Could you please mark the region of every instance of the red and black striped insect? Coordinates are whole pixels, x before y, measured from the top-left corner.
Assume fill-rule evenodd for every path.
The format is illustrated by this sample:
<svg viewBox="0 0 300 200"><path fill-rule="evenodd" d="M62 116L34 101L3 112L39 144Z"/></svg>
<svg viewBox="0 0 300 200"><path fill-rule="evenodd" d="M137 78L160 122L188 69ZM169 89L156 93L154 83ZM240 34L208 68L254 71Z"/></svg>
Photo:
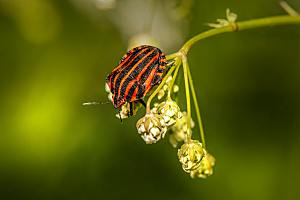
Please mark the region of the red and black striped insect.
<svg viewBox="0 0 300 200"><path fill-rule="evenodd" d="M166 64L167 64L165 56L160 49L155 47L146 45L142 45L132 49L127 52L121 59L119 63L107 77L106 82L107 86L112 94L112 102L115 108L120 109L126 102L130 103L132 109L132 103L140 102L144 105L143 99L150 90L155 86L159 84L162 80L163 75L166 70ZM132 116L132 110L131 113Z"/></svg>

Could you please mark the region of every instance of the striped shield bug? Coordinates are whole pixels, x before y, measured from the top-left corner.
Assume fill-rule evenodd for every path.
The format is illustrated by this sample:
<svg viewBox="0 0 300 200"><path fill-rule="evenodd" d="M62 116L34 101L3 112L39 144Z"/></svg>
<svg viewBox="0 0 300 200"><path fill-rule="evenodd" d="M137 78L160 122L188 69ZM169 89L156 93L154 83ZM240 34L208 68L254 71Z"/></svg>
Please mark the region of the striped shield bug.
<svg viewBox="0 0 300 200"><path fill-rule="evenodd" d="M128 51L121 59L119 63L107 77L106 80L106 86L107 90L111 93L111 100L114 107L118 109L127 102L130 103L132 109L132 104L135 103L140 102L145 106L143 99L152 88L157 85L162 81L162 77L166 70L166 59L164 54L159 48L147 45L143 45L134 48Z"/></svg>

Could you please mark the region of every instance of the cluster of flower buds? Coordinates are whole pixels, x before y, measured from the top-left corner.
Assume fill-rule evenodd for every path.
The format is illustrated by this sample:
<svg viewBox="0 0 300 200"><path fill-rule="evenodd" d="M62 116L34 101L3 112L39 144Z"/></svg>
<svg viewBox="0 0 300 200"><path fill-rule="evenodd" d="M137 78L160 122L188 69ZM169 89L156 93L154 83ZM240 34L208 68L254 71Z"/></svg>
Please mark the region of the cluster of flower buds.
<svg viewBox="0 0 300 200"><path fill-rule="evenodd" d="M162 88L162 89L159 90L157 98L159 99L157 100L161 100L170 89L170 86L173 78L170 74L170 76L168 76L165 83ZM173 90L173 93L177 93L179 90L179 86L175 84L171 90Z"/></svg>
<svg viewBox="0 0 300 200"><path fill-rule="evenodd" d="M194 121L190 118L186 112L182 112L176 101L172 101L171 94L176 94L179 90L178 85L174 84L176 76L168 75L158 91L155 93L159 102L156 102L152 108L146 107L147 111L145 115L137 121L136 126L138 133L145 142L147 144L153 144L164 138L169 129L169 141L175 149L179 143L183 143L178 152L178 158L184 171L190 174L191 178L205 178L213 174L213 167L215 164L215 160L213 156L209 154L199 141L191 139L192 129L195 125ZM115 114L117 118L123 119L127 118L131 115L135 115L140 105L135 102L125 102L119 110L119 113ZM113 96L108 85L106 83L105 88L108 94L108 98L111 102L113 100Z"/></svg>
<svg viewBox="0 0 300 200"><path fill-rule="evenodd" d="M215 163L215 160L213 156L208 153L207 152L202 146L202 145L199 141L195 140L190 140L183 144L179 150L178 151L178 157L184 171L188 173L190 173L191 178L205 178L208 176L212 175L213 171L213 167Z"/></svg>
<svg viewBox="0 0 300 200"><path fill-rule="evenodd" d="M169 137L169 141L174 148L176 148L180 142L185 142L186 140L188 128L187 123L187 114L186 112L182 112L182 117L177 119L176 123L171 128ZM193 120L191 119L190 125L191 123L191 128L194 128L195 124Z"/></svg>
<svg viewBox="0 0 300 200"><path fill-rule="evenodd" d="M159 104L155 104L150 113L147 113L144 117L139 120L138 121L136 125L138 132L147 144L151 144L155 143L165 136L166 132L167 132L168 128L172 127L176 122L176 121L182 117L182 112L181 114L180 109L176 102L171 100L171 99L166 100L166 101Z"/></svg>
<svg viewBox="0 0 300 200"><path fill-rule="evenodd" d="M123 104L119 112L119 113L116 114L116 117L120 119L124 119L128 118L131 114L134 115L136 114L138 107L137 109L136 104L132 104L133 108L132 109L132 113L129 112L131 112L130 103L127 102Z"/></svg>
<svg viewBox="0 0 300 200"><path fill-rule="evenodd" d="M169 127L173 126L176 122L176 120L181 118L182 116L182 112L181 114L180 109L176 102L168 98L167 100L161 103L157 106L157 113L162 117L165 122L167 127Z"/></svg>
<svg viewBox="0 0 300 200"><path fill-rule="evenodd" d="M211 175L213 174L213 168L215 164L215 159L211 154L207 153L206 154L200 163L200 165L197 169L190 172L190 176L193 178L206 178Z"/></svg>
<svg viewBox="0 0 300 200"><path fill-rule="evenodd" d="M192 140L191 137L192 128L196 125L192 119L188 120L188 116L186 112L181 112L177 103L170 98L169 93L171 89L173 94L179 90L178 86L176 85L172 87L172 81L173 77L169 75L157 95L158 101L165 97L165 100L159 103L155 103L151 110L145 116L138 120L136 126L139 134L146 143L147 144L152 144L157 142L164 137L169 129L169 140L172 146L176 148L178 144L183 142L183 144L178 151L178 157L184 171L190 174L191 178L205 178L213 174L213 167L215 163L215 159L207 151L198 140ZM128 107L127 106L127 111L124 107L125 116L128 111ZM122 107L121 114L124 112ZM187 126L189 122L191 126Z"/></svg>
<svg viewBox="0 0 300 200"><path fill-rule="evenodd" d="M220 28L228 26L232 26L232 28L237 28L235 23L237 19L238 15L230 11L230 9L227 9L226 12L226 19L217 19L217 23L208 23L208 27L209 26L213 28Z"/></svg>
<svg viewBox="0 0 300 200"><path fill-rule="evenodd" d="M138 132L146 143L147 144L151 144L155 143L165 136L167 129L165 125L165 123L162 117L160 115L150 112L152 113L147 113L143 118L139 119L136 125Z"/></svg>

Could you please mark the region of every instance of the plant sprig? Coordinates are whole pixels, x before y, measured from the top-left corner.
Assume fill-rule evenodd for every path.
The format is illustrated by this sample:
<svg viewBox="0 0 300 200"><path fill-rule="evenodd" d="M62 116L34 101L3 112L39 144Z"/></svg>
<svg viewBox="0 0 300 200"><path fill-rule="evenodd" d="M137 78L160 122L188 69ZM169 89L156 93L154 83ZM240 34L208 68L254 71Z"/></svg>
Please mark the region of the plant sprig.
<svg viewBox="0 0 300 200"><path fill-rule="evenodd" d="M227 11L227 19L222 20L217 20L222 23L218 26L215 24L208 24L217 28L214 28L199 34L193 37L189 40L182 46L178 52L173 53L166 56L167 60L179 59L183 62L184 76L189 80L185 82L187 92L186 93L187 102L189 102L190 97L190 93L188 89L190 88L195 108L195 110L200 131L201 140L204 147L206 147L205 140L204 130L199 107L195 90L190 70L187 61L187 55L192 46L201 40L217 35L224 33L230 32L234 32L251 29L263 27L284 25L293 24L300 24L300 16L295 14L297 12L293 10L294 15L289 15L275 16L244 21L239 22L235 22L237 16L233 12L232 14L228 8ZM189 112L190 104L191 103L187 103L187 108L188 116L192 116ZM227 20L228 23L224 23ZM150 106L151 98L150 100L149 104Z"/></svg>
<svg viewBox="0 0 300 200"><path fill-rule="evenodd" d="M228 9L226 11L226 19L216 19L217 22L207 24L212 28L193 37L185 43L177 52L167 55L165 65L158 66L168 70L166 74L159 73L163 77L155 90L149 95L146 105L146 115L139 119L136 124L137 130L140 135L147 144L151 144L155 143L164 137L169 130L169 138L173 147L177 147L178 143L184 143L178 150L178 157L184 171L190 174L191 177L205 178L213 174L213 167L215 164L215 159L212 155L208 153L207 144L205 140L204 126L202 121L200 108L196 92L194 85L191 70L188 61L188 54L193 45L204 39L227 32L234 32L262 27L293 24L300 24L300 17L295 10L285 4L281 5L289 15L276 16L237 22L237 15ZM182 66L183 72L185 92L186 102L186 112L181 110L177 102L172 99L175 92L175 82ZM196 115L200 136L200 140L195 140L192 134L192 130L195 126L192 117L193 106ZM126 115L130 112L130 103L122 105L121 114ZM158 100L153 105L151 104L156 95ZM165 61L164 54L161 58ZM150 78L155 76L153 74Z"/></svg>

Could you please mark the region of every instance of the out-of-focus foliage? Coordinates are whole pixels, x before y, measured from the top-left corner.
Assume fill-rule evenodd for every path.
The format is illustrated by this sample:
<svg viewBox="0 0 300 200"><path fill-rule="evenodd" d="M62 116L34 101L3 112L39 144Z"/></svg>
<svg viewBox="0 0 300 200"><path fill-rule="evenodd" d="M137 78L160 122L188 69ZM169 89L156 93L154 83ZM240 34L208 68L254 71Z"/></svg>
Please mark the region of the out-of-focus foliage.
<svg viewBox="0 0 300 200"><path fill-rule="evenodd" d="M275 0L222 1L216 0L163 1L147 0L0 0L0 145L0 199L198 199L264 199L295 199L299 198L300 136L300 26L273 27L221 35L201 42L192 48L189 59L203 114L209 151L216 157L216 167L213 175L206 180L192 180L181 168L175 152L166 139L154 145L145 145L135 129L135 123L138 117L122 122L114 116L116 112L110 104L97 106L83 107L82 102L93 100L107 101L104 86L106 76L117 63L130 44L146 40L158 45L167 53L175 52L186 39L208 28L205 24L223 16L228 7L239 16L238 21L284 13ZM290 0L291 5L300 11L300 1Z"/></svg>

